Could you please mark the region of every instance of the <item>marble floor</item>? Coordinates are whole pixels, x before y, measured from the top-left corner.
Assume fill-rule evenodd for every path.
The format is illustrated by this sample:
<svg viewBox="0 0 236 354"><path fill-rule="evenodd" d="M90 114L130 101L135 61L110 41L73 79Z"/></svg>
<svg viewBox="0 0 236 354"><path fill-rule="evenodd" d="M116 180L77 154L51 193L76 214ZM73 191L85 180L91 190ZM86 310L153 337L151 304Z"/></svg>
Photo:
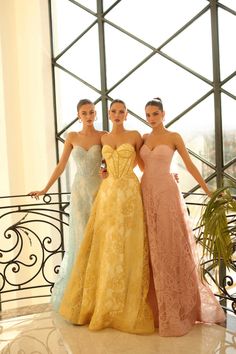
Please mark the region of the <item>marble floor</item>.
<svg viewBox="0 0 236 354"><path fill-rule="evenodd" d="M158 353L163 354L206 354L219 353L236 354L236 331L235 318L232 317L233 321L229 322L229 328L216 325L205 325L199 324L195 326L191 332L182 337L174 338L175 337L167 338L159 337L157 333L150 335L134 335L121 332L111 329L107 329L97 332L92 332L85 326L75 326L66 322L57 314L51 311L46 311L13 317L5 316L0 321L0 353L5 354L44 354L48 353L53 354L62 354L66 353L81 354L154 354Z"/></svg>

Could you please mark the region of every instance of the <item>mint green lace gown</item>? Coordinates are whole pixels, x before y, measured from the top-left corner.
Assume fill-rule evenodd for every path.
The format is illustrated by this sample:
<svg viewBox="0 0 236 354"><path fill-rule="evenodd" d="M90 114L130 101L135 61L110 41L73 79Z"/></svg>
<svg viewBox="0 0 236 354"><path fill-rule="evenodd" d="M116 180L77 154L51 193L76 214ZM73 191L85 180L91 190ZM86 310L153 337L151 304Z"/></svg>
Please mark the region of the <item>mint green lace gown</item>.
<svg viewBox="0 0 236 354"><path fill-rule="evenodd" d="M51 300L54 310L58 310L68 280L74 263L75 258L83 237L84 232L90 213L91 208L101 182L101 179L99 175L99 171L101 162L101 145L94 145L88 150L86 150L80 146L73 147L72 154L75 161L77 169L72 186L71 193L70 204L69 238L59 272L59 275L53 288Z"/></svg>

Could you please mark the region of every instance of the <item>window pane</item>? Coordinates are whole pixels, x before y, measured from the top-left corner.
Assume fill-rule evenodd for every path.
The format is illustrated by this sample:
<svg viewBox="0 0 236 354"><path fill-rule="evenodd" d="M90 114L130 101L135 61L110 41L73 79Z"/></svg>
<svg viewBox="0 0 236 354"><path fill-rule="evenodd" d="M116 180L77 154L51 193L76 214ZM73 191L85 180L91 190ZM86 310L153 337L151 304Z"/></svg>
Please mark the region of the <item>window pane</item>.
<svg viewBox="0 0 236 354"><path fill-rule="evenodd" d="M213 96L210 96L191 110L170 127L171 130L179 132L182 136L184 140L187 147L200 156L215 165L215 132L214 111L214 107Z"/></svg>
<svg viewBox="0 0 236 354"><path fill-rule="evenodd" d="M99 52L99 48L97 39L98 35L97 25L95 25L76 43L58 60L58 63L84 80L98 89L100 88L100 75Z"/></svg>
<svg viewBox="0 0 236 354"><path fill-rule="evenodd" d="M228 12L219 8L219 33L220 55L221 75L221 79L223 79L229 75L236 70L236 58L235 41L232 35L236 33L236 16L235 16Z"/></svg>
<svg viewBox="0 0 236 354"><path fill-rule="evenodd" d="M233 77L232 79L227 82L227 83L222 86L222 88L226 90L235 96L236 96L236 77Z"/></svg>
<svg viewBox="0 0 236 354"><path fill-rule="evenodd" d="M207 184L210 190L214 191L217 187L217 183L216 178L214 178L210 180Z"/></svg>
<svg viewBox="0 0 236 354"><path fill-rule="evenodd" d="M53 35L54 55L56 56L87 28L96 18L90 14L82 9L71 2L67 0L52 0Z"/></svg>
<svg viewBox="0 0 236 354"><path fill-rule="evenodd" d="M155 55L122 83L112 91L110 95L114 98L124 97L123 98L130 110L145 119L144 110L145 103L154 97L160 97L162 98L166 113L166 123L167 123L178 115L210 89L209 85L189 73L166 59L159 55Z"/></svg>
<svg viewBox="0 0 236 354"><path fill-rule="evenodd" d="M183 192L187 192L197 185L198 183L186 169L186 168L178 152L176 152L174 157L172 169L173 172L177 172L179 176L179 186L181 191ZM191 156L191 159L196 166L203 177L204 178L205 178L211 175L214 171L208 168L208 173L206 173L206 165L199 160L197 159L193 156ZM198 188L197 192L202 193L204 193L203 189Z"/></svg>
<svg viewBox="0 0 236 354"><path fill-rule="evenodd" d="M97 10L97 1L95 0L74 0L78 3L88 8L94 12L98 11Z"/></svg>
<svg viewBox="0 0 236 354"><path fill-rule="evenodd" d="M107 78L108 88L114 84L126 74L142 60L152 51L143 45L125 34L109 25L105 24L106 57L107 73Z"/></svg>
<svg viewBox="0 0 236 354"><path fill-rule="evenodd" d="M103 10L105 11L106 10L115 3L116 0L103 0Z"/></svg>
<svg viewBox="0 0 236 354"><path fill-rule="evenodd" d="M231 166L226 169L225 168L225 172L236 180L236 163L233 163ZM234 193L235 195L235 190Z"/></svg>
<svg viewBox="0 0 236 354"><path fill-rule="evenodd" d="M135 1L135 7L134 4L134 0L128 0L124 1L121 1L112 11L108 13L107 18L136 36L156 47L160 45L195 15L207 5L205 0L192 1L186 0L172 1L174 0L167 0L163 1L149 0L145 2L141 1Z"/></svg>
<svg viewBox="0 0 236 354"><path fill-rule="evenodd" d="M61 70L57 68L55 69L56 89L57 116L58 124L58 129L59 131L67 125L76 118L77 114L77 104L80 99L87 98L91 100L91 101L95 101L99 96L96 92L92 90L88 87Z"/></svg>
<svg viewBox="0 0 236 354"><path fill-rule="evenodd" d="M211 22L210 15L209 11L194 22L180 34L169 43L163 49L164 52L191 69L212 81L212 62L211 27ZM204 33L204 35L199 35L199 33Z"/></svg>
<svg viewBox="0 0 236 354"><path fill-rule="evenodd" d="M223 137L224 159L224 163L226 163L232 160L236 155L236 121L235 117L236 107L236 101L233 99L224 94L222 94L222 115L223 133Z"/></svg>
<svg viewBox="0 0 236 354"><path fill-rule="evenodd" d="M236 10L236 4L235 0L221 0L220 3L234 10L235 12Z"/></svg>

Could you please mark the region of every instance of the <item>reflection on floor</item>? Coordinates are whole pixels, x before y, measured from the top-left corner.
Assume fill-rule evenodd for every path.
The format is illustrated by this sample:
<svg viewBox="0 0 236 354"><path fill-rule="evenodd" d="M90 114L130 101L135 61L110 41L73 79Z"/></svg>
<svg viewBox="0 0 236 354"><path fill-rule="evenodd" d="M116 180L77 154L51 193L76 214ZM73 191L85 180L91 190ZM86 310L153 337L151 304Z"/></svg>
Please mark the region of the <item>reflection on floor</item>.
<svg viewBox="0 0 236 354"><path fill-rule="evenodd" d="M70 353L77 354L155 354L206 354L219 353L236 354L236 334L233 328L229 329L216 325L204 325L200 324L196 325L190 333L182 337L174 338L175 337L167 338L159 337L157 333L150 335L134 335L125 333L110 329L106 329L98 332L89 331L86 326L75 326L66 322L57 314L51 311L48 311L39 313L3 319L0 322L0 353L5 354L27 353L58 354ZM233 327L236 324L231 321Z"/></svg>

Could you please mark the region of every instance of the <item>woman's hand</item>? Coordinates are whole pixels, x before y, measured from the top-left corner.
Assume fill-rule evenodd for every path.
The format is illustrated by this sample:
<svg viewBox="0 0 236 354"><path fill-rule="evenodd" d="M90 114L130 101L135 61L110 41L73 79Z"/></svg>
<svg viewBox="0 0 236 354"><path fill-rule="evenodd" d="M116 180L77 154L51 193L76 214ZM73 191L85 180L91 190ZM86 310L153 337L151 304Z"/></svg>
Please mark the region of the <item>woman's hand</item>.
<svg viewBox="0 0 236 354"><path fill-rule="evenodd" d="M38 200L40 195L45 195L46 193L46 191L44 190L40 190L42 191L33 191L27 194L29 195L33 198L37 199Z"/></svg>
<svg viewBox="0 0 236 354"><path fill-rule="evenodd" d="M178 173L172 173L172 174L175 179L178 184L179 182L179 177Z"/></svg>
<svg viewBox="0 0 236 354"><path fill-rule="evenodd" d="M108 177L107 167L106 160L104 159L102 159L100 168L99 172L99 176L103 179L104 179Z"/></svg>
<svg viewBox="0 0 236 354"><path fill-rule="evenodd" d="M107 169L105 169L101 168L99 171L99 176L103 179L107 178L108 176L108 174Z"/></svg>
<svg viewBox="0 0 236 354"><path fill-rule="evenodd" d="M211 197L213 193L213 192L209 190L207 193L208 197L211 198ZM221 194L221 196L222 196L222 195Z"/></svg>

